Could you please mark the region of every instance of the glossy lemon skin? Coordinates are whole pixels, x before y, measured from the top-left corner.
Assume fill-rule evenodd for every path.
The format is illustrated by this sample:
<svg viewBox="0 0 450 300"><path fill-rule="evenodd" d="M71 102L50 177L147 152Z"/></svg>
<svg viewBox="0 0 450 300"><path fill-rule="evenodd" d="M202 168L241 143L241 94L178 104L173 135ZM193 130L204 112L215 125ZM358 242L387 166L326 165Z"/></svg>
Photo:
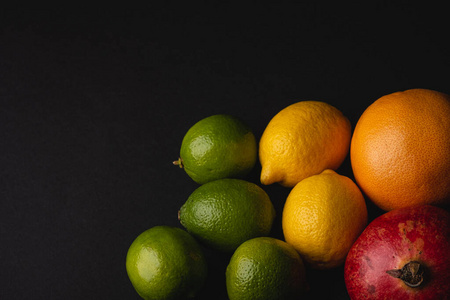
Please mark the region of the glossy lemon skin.
<svg viewBox="0 0 450 300"><path fill-rule="evenodd" d="M328 269L342 265L350 248L367 224L368 216L365 200L357 185L349 178L339 174L332 170L327 169L320 174L311 176L301 181L293 188L288 196L283 209L282 222L283 233L286 241L296 249L308 265L317 269Z"/></svg>
<svg viewBox="0 0 450 300"><path fill-rule="evenodd" d="M275 115L269 123L264 131L259 144L259 157L262 167L260 179L262 184L268 185L277 182L286 187L292 187L303 179L321 172L326 169L336 170L343 162L349 151L351 135L351 125L348 119L336 108L324 102L318 101L300 101L285 108Z"/></svg>

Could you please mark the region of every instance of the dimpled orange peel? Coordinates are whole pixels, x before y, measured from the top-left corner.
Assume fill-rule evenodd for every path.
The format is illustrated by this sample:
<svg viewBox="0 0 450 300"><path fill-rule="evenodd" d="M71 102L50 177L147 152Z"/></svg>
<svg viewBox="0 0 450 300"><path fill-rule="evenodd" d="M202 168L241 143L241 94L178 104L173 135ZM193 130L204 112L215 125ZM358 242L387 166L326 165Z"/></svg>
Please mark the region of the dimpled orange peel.
<svg viewBox="0 0 450 300"><path fill-rule="evenodd" d="M364 193L378 206L386 211L399 208L423 204L450 204L450 96L436 91L424 89L411 89L402 92L398 92L383 96L370 105L363 113L358 121L352 138L350 154L352 167L356 181Z"/></svg>

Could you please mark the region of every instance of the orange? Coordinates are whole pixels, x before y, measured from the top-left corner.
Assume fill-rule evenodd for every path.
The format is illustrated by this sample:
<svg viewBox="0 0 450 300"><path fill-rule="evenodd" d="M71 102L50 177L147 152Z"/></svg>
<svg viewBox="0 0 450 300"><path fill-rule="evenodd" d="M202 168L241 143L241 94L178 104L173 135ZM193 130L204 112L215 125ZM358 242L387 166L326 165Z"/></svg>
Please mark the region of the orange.
<svg viewBox="0 0 450 300"><path fill-rule="evenodd" d="M355 128L351 143L350 157L353 171L356 181L364 193L378 206L384 210L388 210L422 204L437 204L450 203L450 96L440 92L424 89L412 89L383 96L370 105L361 116Z"/></svg>
<svg viewBox="0 0 450 300"><path fill-rule="evenodd" d="M309 266L318 269L329 269L343 264L350 248L367 224L368 213L362 193L357 186L350 178L340 175L332 170L327 169L320 174L311 176L299 182L291 191L284 205L282 217L282 227L285 240L294 247Z"/></svg>
<svg viewBox="0 0 450 300"><path fill-rule="evenodd" d="M321 173L324 169L331 169L335 170L341 165L348 153L351 139L351 125L348 119L336 108L324 102L318 101L301 101L290 105L283 109L272 118L264 131L259 144L259 156L262 168L260 179L262 184L267 185L277 182L286 187L292 187L303 179L312 175Z"/></svg>

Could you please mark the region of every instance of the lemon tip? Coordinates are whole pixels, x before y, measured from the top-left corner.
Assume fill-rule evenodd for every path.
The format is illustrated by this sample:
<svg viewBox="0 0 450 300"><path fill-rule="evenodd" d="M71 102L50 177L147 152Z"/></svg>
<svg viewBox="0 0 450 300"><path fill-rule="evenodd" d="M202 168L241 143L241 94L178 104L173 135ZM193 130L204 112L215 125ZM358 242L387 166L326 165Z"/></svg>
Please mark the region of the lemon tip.
<svg viewBox="0 0 450 300"><path fill-rule="evenodd" d="M261 173L260 180L263 185L269 185L279 181L279 177L278 179L276 175L271 169L271 168L262 166L262 170Z"/></svg>

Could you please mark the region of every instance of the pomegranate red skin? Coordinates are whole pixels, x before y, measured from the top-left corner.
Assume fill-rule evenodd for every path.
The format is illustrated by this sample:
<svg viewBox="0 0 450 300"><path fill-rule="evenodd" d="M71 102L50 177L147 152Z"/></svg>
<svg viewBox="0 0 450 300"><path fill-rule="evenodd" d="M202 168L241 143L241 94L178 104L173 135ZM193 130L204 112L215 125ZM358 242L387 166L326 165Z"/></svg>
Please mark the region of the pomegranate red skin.
<svg viewBox="0 0 450 300"><path fill-rule="evenodd" d="M450 299L450 213L442 208L426 205L416 207L404 208L391 211L380 216L371 222L356 241L350 250L345 263L344 274L346 287L349 295L353 300L368 299ZM423 276L424 280L419 287L409 287L400 279L389 275L386 271L401 268L410 261L417 261L426 269Z"/></svg>

